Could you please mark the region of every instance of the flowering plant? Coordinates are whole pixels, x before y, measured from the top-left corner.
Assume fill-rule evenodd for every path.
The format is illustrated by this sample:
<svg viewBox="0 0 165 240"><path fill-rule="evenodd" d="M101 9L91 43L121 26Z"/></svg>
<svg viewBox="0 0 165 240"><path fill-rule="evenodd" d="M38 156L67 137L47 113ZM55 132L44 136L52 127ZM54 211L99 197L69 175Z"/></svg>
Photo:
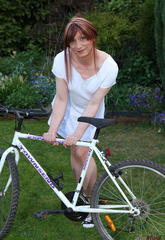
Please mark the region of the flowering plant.
<svg viewBox="0 0 165 240"><path fill-rule="evenodd" d="M156 112L153 114L151 121L151 123L155 126L159 128L158 131L159 133L163 131L164 130L165 132L165 111L164 111L160 113Z"/></svg>
<svg viewBox="0 0 165 240"><path fill-rule="evenodd" d="M55 95L56 86L55 84L55 80L48 76L45 76L41 73L34 70L32 70L31 73L31 78L29 80L30 83L33 87L35 91L38 95L39 96L39 100L45 105L46 105L50 104L52 100L54 95Z"/></svg>
<svg viewBox="0 0 165 240"><path fill-rule="evenodd" d="M132 89L128 99L128 103L132 106L133 110L134 110L153 113L155 111L161 111L162 107L163 95L161 92L160 88L156 88L154 89L147 87L138 87L140 86L133 88L133 92Z"/></svg>

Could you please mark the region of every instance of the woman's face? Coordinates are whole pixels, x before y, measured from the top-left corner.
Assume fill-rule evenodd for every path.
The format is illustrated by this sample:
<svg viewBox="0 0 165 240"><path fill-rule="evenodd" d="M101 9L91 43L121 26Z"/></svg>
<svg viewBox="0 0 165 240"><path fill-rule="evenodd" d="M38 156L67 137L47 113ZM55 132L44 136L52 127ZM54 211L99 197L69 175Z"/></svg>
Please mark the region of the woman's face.
<svg viewBox="0 0 165 240"><path fill-rule="evenodd" d="M92 52L93 48L93 40L87 40L87 39L82 32L78 31L75 36L73 40L73 41L70 42L70 48L72 52L73 53L79 57L85 57L87 56Z"/></svg>

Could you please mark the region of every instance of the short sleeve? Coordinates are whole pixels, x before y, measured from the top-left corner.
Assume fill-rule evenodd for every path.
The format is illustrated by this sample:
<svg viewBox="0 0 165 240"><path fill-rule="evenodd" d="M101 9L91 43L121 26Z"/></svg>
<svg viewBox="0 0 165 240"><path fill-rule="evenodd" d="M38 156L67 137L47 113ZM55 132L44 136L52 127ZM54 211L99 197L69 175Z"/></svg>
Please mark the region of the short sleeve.
<svg viewBox="0 0 165 240"><path fill-rule="evenodd" d="M106 61L103 66L101 70L102 80L100 87L101 88L109 88L116 84L116 80L118 73L118 66L116 62L115 62L111 56L109 56L106 60Z"/></svg>
<svg viewBox="0 0 165 240"><path fill-rule="evenodd" d="M55 56L52 69L53 74L57 77L60 78L66 79L65 68L64 52L63 50L62 52L61 52Z"/></svg>

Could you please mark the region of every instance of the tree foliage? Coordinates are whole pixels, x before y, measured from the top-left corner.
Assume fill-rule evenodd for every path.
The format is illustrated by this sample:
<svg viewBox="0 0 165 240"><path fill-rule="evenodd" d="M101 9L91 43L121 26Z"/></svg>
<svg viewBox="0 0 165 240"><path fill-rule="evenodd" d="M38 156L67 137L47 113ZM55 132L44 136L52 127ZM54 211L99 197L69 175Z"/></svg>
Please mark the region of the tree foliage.
<svg viewBox="0 0 165 240"><path fill-rule="evenodd" d="M118 58L118 61L122 61L123 57L127 54L129 46L129 45L133 45L136 41L135 32L136 34L136 25L131 23L128 19L127 17L116 15L113 13L110 14L109 11L99 12L101 11L93 11L89 13L88 12L86 17L94 24L98 32L97 44L100 49L105 51L109 53L114 57Z"/></svg>
<svg viewBox="0 0 165 240"><path fill-rule="evenodd" d="M165 93L165 1L163 0L158 0L156 1L155 12L155 20L156 18L155 25L155 35L156 43L157 59L158 67L159 65L160 74L164 91Z"/></svg>
<svg viewBox="0 0 165 240"><path fill-rule="evenodd" d="M78 11L89 9L93 6L94 1L90 0L83 0L80 2L77 0L37 0L25 0L27 1L19 0L0 0L1 9L0 16L0 55L6 55L10 54L13 50L15 51L19 50L20 51L28 49L32 44L39 45L39 47L46 49L47 51L51 51L56 50L57 47L59 50L63 43L63 31L64 27L70 16Z"/></svg>
<svg viewBox="0 0 165 240"><path fill-rule="evenodd" d="M105 0L102 2L98 0L99 9L103 11L105 10L105 9L118 15L119 14L126 17L132 22L136 21L139 17L141 10L142 4L146 1L144 0Z"/></svg>
<svg viewBox="0 0 165 240"><path fill-rule="evenodd" d="M19 0L11 1L7 0L7 1L0 0L1 9L0 20L1 23L0 28L0 53L1 55L9 53L14 50L21 50L25 49L32 39L31 32L33 26L36 22L40 20L44 21L49 11L49 7L47 3L47 0L40 0L42 1L32 0L25 1Z"/></svg>
<svg viewBox="0 0 165 240"><path fill-rule="evenodd" d="M140 47L141 53L146 56L147 56L154 61L156 57L155 39L154 34L155 16L154 17L155 1L157 0L145 0L145 1L141 6L141 10L139 14L139 19L137 22L137 34L138 40Z"/></svg>

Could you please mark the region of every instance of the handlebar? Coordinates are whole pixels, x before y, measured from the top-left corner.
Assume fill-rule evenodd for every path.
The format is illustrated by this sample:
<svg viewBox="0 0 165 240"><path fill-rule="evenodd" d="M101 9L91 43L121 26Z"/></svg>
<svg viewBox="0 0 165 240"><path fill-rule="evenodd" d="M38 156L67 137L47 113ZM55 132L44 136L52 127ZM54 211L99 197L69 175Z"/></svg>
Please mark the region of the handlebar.
<svg viewBox="0 0 165 240"><path fill-rule="evenodd" d="M15 125L15 130L20 131L21 131L21 127L23 122L23 119L31 119L39 117L45 117L50 115L51 113L52 112L48 110L40 103L37 104L40 106L40 109L18 109L10 108L1 104L0 105L0 115L4 115L11 114L15 115L15 116L18 121L18 125L16 127Z"/></svg>
<svg viewBox="0 0 165 240"><path fill-rule="evenodd" d="M1 104L0 105L0 114L4 115L11 114L15 115L18 120L23 117L24 118L28 118L28 119L32 118L39 117L49 116L51 112L52 111L47 110L41 103L39 103L40 105L40 109L18 109L10 108Z"/></svg>

